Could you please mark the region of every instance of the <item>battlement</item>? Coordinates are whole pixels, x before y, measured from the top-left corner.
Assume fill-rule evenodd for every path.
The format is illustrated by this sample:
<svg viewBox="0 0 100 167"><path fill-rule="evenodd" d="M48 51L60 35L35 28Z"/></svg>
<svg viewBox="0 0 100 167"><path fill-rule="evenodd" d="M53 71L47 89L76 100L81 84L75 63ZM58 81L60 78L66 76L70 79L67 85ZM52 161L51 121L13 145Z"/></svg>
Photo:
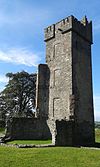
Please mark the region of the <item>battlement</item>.
<svg viewBox="0 0 100 167"><path fill-rule="evenodd" d="M55 37L55 24L54 24L50 26L45 29L45 41L49 40Z"/></svg>
<svg viewBox="0 0 100 167"><path fill-rule="evenodd" d="M69 16L66 18L58 22L57 23L50 26L45 29L45 41L47 41L51 39L56 37L57 33L57 31L59 31L63 34L68 32L71 31L75 32L89 42L92 43L92 24L91 20L89 23L88 21L86 17L86 16L80 21L75 18L75 17L71 15L72 16Z"/></svg>
<svg viewBox="0 0 100 167"><path fill-rule="evenodd" d="M81 21L77 20L73 15L73 20L72 18L73 21L72 26L73 24L72 29L72 30L82 37L90 43L92 44L93 43L92 36L92 21L88 22L87 17L86 19L86 15Z"/></svg>
<svg viewBox="0 0 100 167"><path fill-rule="evenodd" d="M67 30L65 29L70 29L72 26L71 16L68 17L64 19L59 22L57 22L57 23L50 26L44 29L45 37L45 41L47 41L55 37L55 33L57 30L62 31Z"/></svg>

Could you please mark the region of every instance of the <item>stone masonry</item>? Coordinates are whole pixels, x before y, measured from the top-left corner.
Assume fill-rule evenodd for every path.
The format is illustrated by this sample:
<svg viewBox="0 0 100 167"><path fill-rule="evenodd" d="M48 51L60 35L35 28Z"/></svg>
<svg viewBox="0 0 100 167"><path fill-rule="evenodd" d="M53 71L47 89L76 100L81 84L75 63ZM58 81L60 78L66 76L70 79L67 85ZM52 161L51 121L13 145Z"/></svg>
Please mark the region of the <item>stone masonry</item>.
<svg viewBox="0 0 100 167"><path fill-rule="evenodd" d="M38 70L37 95L37 112L39 117L47 119L48 125L52 134L52 140L55 145L93 145L95 141L94 130L94 116L93 103L92 80L92 76L91 53L91 44L93 43L92 38L92 22L88 22L87 18L85 16L82 21L78 21L74 16L70 16L57 23L50 26L45 29L46 54L46 64L39 65Z"/></svg>
<svg viewBox="0 0 100 167"><path fill-rule="evenodd" d="M7 125L8 125L6 130L6 134L4 138L6 140L4 141L9 140L27 140L25 139L32 140L39 140L43 139L44 140L51 139L51 134L48 126L46 121L43 118L42 120L37 118L27 118L23 117L17 118L13 117L12 119L8 120Z"/></svg>

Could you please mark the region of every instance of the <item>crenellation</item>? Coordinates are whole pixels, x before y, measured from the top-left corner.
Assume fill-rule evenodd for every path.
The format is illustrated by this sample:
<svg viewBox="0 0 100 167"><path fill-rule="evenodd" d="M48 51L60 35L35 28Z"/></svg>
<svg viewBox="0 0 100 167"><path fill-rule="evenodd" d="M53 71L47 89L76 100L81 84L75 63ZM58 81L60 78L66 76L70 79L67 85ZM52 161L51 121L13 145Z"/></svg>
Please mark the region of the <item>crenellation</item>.
<svg viewBox="0 0 100 167"><path fill-rule="evenodd" d="M74 16L69 16L67 17L56 23L55 22L55 26L60 24L63 23L63 24L71 22L70 21L70 19Z"/></svg>
<svg viewBox="0 0 100 167"><path fill-rule="evenodd" d="M64 25L65 23L65 19L64 18L62 22L63 22Z"/></svg>
<svg viewBox="0 0 100 167"><path fill-rule="evenodd" d="M91 22L92 21L88 22L86 17L86 20L84 22L80 21L79 21L75 18L73 16L73 30L71 30L77 33L90 43L92 44L93 40L92 42L92 26Z"/></svg>
<svg viewBox="0 0 100 167"><path fill-rule="evenodd" d="M84 17L83 18L80 22L81 23L85 26L88 24L88 21L86 16Z"/></svg>
<svg viewBox="0 0 100 167"><path fill-rule="evenodd" d="M55 25L54 24L48 27L44 30L45 34L45 41L49 40L55 37Z"/></svg>
<svg viewBox="0 0 100 167"><path fill-rule="evenodd" d="M69 31L73 31L77 33L90 43L92 44L93 40L92 42L92 25L91 21L89 22L86 17L86 16L80 21L73 16L70 16L66 18L57 23L50 26L45 29L45 41L49 40L55 37L55 36L58 32L59 31L63 34L68 32ZM55 32L56 30L56 34Z"/></svg>

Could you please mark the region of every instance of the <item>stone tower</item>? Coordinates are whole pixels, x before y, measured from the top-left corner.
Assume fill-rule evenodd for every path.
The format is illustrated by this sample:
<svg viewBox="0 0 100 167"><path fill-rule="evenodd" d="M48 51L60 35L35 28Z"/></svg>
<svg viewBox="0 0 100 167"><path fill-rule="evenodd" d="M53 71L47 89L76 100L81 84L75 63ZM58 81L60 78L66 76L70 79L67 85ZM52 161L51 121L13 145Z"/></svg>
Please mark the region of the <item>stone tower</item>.
<svg viewBox="0 0 100 167"><path fill-rule="evenodd" d="M74 16L70 16L64 19L57 23L52 25L45 29L46 54L46 65L39 65L38 79L37 98L37 105L38 111L40 116L48 119L50 129L56 145L90 145L94 143L94 118L93 103L92 80L91 52L92 36L92 22L89 22L85 16L82 21L78 21Z"/></svg>

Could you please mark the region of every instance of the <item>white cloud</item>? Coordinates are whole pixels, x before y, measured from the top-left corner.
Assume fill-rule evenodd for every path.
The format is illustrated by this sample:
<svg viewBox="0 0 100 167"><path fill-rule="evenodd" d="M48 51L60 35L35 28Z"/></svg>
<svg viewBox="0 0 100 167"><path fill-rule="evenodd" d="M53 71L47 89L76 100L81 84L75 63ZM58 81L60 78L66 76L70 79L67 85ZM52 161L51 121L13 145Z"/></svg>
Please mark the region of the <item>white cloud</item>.
<svg viewBox="0 0 100 167"><path fill-rule="evenodd" d="M6 76L2 75L0 75L0 82L3 83L7 83L8 82L8 78Z"/></svg>
<svg viewBox="0 0 100 167"><path fill-rule="evenodd" d="M0 93L5 87L5 86L9 80L9 78L8 78L4 75L0 75Z"/></svg>
<svg viewBox="0 0 100 167"><path fill-rule="evenodd" d="M94 96L94 110L95 120L100 121L100 96Z"/></svg>
<svg viewBox="0 0 100 167"><path fill-rule="evenodd" d="M28 50L29 49L23 48L16 48L18 49L14 48L12 48L5 51L1 50L0 51L0 60L4 62L15 64L20 65L32 66L36 66L38 65L40 61L39 54L35 54Z"/></svg>

